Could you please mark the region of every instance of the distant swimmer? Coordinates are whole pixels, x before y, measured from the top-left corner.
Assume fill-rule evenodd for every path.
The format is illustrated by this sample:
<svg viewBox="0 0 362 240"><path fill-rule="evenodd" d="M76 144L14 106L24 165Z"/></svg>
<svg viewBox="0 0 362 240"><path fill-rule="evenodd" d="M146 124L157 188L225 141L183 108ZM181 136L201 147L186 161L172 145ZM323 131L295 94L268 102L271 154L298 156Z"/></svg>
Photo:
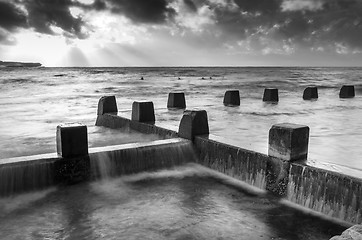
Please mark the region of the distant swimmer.
<svg viewBox="0 0 362 240"><path fill-rule="evenodd" d="M209 78L212 79L212 77Z"/></svg>
<svg viewBox="0 0 362 240"><path fill-rule="evenodd" d="M179 78L178 76L178 80L181 80L180 76Z"/></svg>
<svg viewBox="0 0 362 240"><path fill-rule="evenodd" d="M203 78L202 76L202 80L205 80L204 76Z"/></svg>
<svg viewBox="0 0 362 240"><path fill-rule="evenodd" d="M144 80L143 76L142 78L141 76L140 80Z"/></svg>

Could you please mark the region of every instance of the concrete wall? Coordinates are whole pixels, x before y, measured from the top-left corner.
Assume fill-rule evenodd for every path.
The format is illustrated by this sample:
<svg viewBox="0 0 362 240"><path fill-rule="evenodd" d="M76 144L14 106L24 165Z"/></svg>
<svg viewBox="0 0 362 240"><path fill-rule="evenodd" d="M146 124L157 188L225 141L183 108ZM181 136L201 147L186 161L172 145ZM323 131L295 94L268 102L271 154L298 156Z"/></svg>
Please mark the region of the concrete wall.
<svg viewBox="0 0 362 240"><path fill-rule="evenodd" d="M14 193L44 188L51 185L75 183L81 181L97 178L102 175L102 171L91 166L93 161L110 158L115 172L105 173L110 176L114 175L127 174L145 170L150 170L177 165L189 161L194 161L200 164L245 182L261 189L265 189L279 197L285 198L292 202L335 218L354 224L362 224L362 180L334 172L309 166L299 163L284 161L277 158L222 143L215 140L211 136L195 136L193 145L197 153L197 158L192 155L191 141L187 141L188 149L185 154L181 151L179 156L174 154L168 155L172 149L177 149L178 144L176 139L167 139L171 141L164 146L155 144L142 144L126 147L107 147L91 152L88 156L68 159L59 158L54 155L46 155L35 161L34 157L12 160L3 160L0 164L0 196L6 196ZM177 132L162 128L155 125L133 121L110 113L98 115L96 125L114 128L128 127L143 133L157 134L166 139L177 137ZM173 161L162 160L164 155Z"/></svg>
<svg viewBox="0 0 362 240"><path fill-rule="evenodd" d="M263 189L297 204L340 220L354 224L360 224L362 221L362 180L334 172L305 165L298 163L283 161L279 159L255 152L232 146L218 142L207 136L197 136L194 142L199 158L197 162L202 165L243 181L253 186Z"/></svg>
<svg viewBox="0 0 362 240"><path fill-rule="evenodd" d="M269 156L225 144L212 140L207 137L196 136L194 143L195 147L198 153L197 163L235 178L262 189L266 189L266 177L268 157Z"/></svg>
<svg viewBox="0 0 362 240"><path fill-rule="evenodd" d="M56 154L45 154L36 156L5 159L0 165L0 197L7 196L17 193L43 189L52 186L62 184L71 184L86 180L89 178L89 156L80 157L76 158L64 159L56 156Z"/></svg>
<svg viewBox="0 0 362 240"><path fill-rule="evenodd" d="M105 113L105 114L97 116L96 124L94 125L98 126L102 126L115 129L118 128L126 127L146 134L157 134L164 138L171 138L178 137L178 136L177 132L160 127L157 126L153 124L139 122L130 120L131 119L124 118L113 113Z"/></svg>
<svg viewBox="0 0 362 240"><path fill-rule="evenodd" d="M55 154L47 154L34 156L9 159L2 159L0 163L0 197L8 196L19 193L44 189L51 186L73 184L84 181L92 180L102 177L113 176L160 169L179 165L190 161L194 161L194 157L193 147L191 142L183 139L167 139L165 140L160 140L149 143L135 144L127 144L93 149L89 149L90 153L86 156L66 159L59 157Z"/></svg>
<svg viewBox="0 0 362 240"><path fill-rule="evenodd" d="M362 223L362 180L334 172L294 163L291 163L289 171L288 180L287 199L295 203L322 213L329 216L354 224L358 224Z"/></svg>

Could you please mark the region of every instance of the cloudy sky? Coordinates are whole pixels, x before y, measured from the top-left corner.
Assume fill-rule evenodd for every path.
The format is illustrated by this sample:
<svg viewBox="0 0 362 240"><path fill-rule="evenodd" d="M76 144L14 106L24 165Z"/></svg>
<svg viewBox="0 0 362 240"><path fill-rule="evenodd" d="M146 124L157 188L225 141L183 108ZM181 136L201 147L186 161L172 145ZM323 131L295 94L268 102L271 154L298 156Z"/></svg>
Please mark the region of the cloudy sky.
<svg viewBox="0 0 362 240"><path fill-rule="evenodd" d="M362 0L0 0L0 61L35 61L47 66L362 66Z"/></svg>

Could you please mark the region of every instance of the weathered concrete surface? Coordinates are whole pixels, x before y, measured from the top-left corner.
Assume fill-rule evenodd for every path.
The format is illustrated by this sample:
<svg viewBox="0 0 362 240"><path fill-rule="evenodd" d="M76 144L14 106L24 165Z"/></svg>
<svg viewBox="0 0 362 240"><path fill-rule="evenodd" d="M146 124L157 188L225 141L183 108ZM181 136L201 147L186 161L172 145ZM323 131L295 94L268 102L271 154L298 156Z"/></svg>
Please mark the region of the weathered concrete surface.
<svg viewBox="0 0 362 240"><path fill-rule="evenodd" d="M56 137L56 141L57 151L58 155L65 158L69 158L87 155L88 153L88 143L87 128L85 125L77 123L72 123L70 124L62 124L57 126Z"/></svg>
<svg viewBox="0 0 362 240"><path fill-rule="evenodd" d="M98 106L97 115L102 115L106 113L113 113L111 112L117 113L118 111L116 100L115 96L104 96L99 99Z"/></svg>
<svg viewBox="0 0 362 240"><path fill-rule="evenodd" d="M8 159L6 159L6 163L0 163L0 197L8 196L20 193L44 189L48 187L63 184L72 184L88 180L89 178L89 156L78 157L74 158L66 158L57 157L56 154L50 156L50 154L36 155L35 158L31 156Z"/></svg>
<svg viewBox="0 0 362 240"><path fill-rule="evenodd" d="M355 89L353 85L344 85L340 90L339 97L342 98L351 98L355 97Z"/></svg>
<svg viewBox="0 0 362 240"><path fill-rule="evenodd" d="M317 99L318 97L318 91L317 87L308 87L304 90L303 95L303 99L306 100Z"/></svg>
<svg viewBox="0 0 362 240"><path fill-rule="evenodd" d="M209 134L209 127L208 123L207 112L204 110L186 110L184 113L180 123L179 128L178 135L183 138L190 139L188 140L193 140L195 136L200 135L205 135Z"/></svg>
<svg viewBox="0 0 362 240"><path fill-rule="evenodd" d="M330 239L331 240L362 240L362 225L354 225L346 230L339 236L335 236Z"/></svg>
<svg viewBox="0 0 362 240"><path fill-rule="evenodd" d="M113 114L109 114L99 115L97 118L95 126L101 126L110 128L115 129L120 128L124 128L122 127L128 128L147 134L157 134L164 138L171 138L178 137L178 133L174 131L157 126L157 125L139 122L130 120L130 119L125 118L112 113Z"/></svg>
<svg viewBox="0 0 362 240"><path fill-rule="evenodd" d="M154 123L155 121L154 107L153 102L147 101L138 101L140 102L135 101L132 105L132 118L130 118L134 121L143 122Z"/></svg>
<svg viewBox="0 0 362 240"><path fill-rule="evenodd" d="M69 158L63 158L59 157L55 154L46 154L34 156L6 159L2 159L0 163L0 197L9 196L20 193L44 189L51 186L74 184L94 179L99 177L99 169L93 165L98 161L111 163L110 169L117 175L134 173L144 171L155 170L174 166L193 161L195 157L191 142L183 139L167 139L149 143L137 144L127 144L115 146L99 148L95 150L90 149L89 155L81 157Z"/></svg>
<svg viewBox="0 0 362 240"><path fill-rule="evenodd" d="M308 126L293 124L285 123L273 125L269 132L269 142L268 155L274 157L284 160L289 161L299 160L307 158L308 151L309 133L309 128Z"/></svg>
<svg viewBox="0 0 362 240"><path fill-rule="evenodd" d="M358 224L362 223L362 180L334 172L308 166L301 163L284 161L280 159L268 156L255 152L218 142L212 139L212 134L207 137L203 136L195 137L194 144L199 157L197 163L238 179L258 188L264 189L278 196L284 197L290 201L297 204L336 219L353 224Z"/></svg>
<svg viewBox="0 0 362 240"><path fill-rule="evenodd" d="M171 92L173 93L169 93L168 97L167 108L178 108L182 109L186 108L185 94L182 92Z"/></svg>
<svg viewBox="0 0 362 240"><path fill-rule="evenodd" d="M239 90L227 90L224 95L223 104L226 106L239 106L240 104L240 95Z"/></svg>
<svg viewBox="0 0 362 240"><path fill-rule="evenodd" d="M263 101L266 102L278 102L279 100L278 93L278 89L274 88L266 88L265 90L264 88Z"/></svg>
<svg viewBox="0 0 362 240"><path fill-rule="evenodd" d="M204 136L196 136L194 142L195 147L198 154L197 163L245 182L261 189L266 189L266 184L267 164L269 157L265 155L218 142Z"/></svg>
<svg viewBox="0 0 362 240"><path fill-rule="evenodd" d="M289 171L289 175L287 195L287 199L300 205L319 212L331 217L335 218L354 224L358 224L362 223L362 180L345 175L333 172L296 163L291 163Z"/></svg>
<svg viewBox="0 0 362 240"><path fill-rule="evenodd" d="M165 168L168 168L195 161L195 156L192 144L190 141L178 138L179 139L170 139L154 141L152 144L148 143L142 144L126 144L117 146L117 148L107 149L107 147L100 149L104 149L107 151L98 151L90 154L91 164L91 179L102 177L108 177L119 176L127 174L131 174L144 171L153 171ZM104 165L112 166L104 170Z"/></svg>
<svg viewBox="0 0 362 240"><path fill-rule="evenodd" d="M54 161L54 167L53 172L54 182L58 184L73 184L89 180L90 176L90 159L89 155L85 155L87 156L68 158L63 158L58 161ZM40 173L43 174L45 173Z"/></svg>
<svg viewBox="0 0 362 240"><path fill-rule="evenodd" d="M289 178L289 174L290 164L288 161L281 161L280 159L268 156L270 157L267 159L266 174L266 185L265 189L270 193L271 193L276 196L283 197L287 196L287 190Z"/></svg>

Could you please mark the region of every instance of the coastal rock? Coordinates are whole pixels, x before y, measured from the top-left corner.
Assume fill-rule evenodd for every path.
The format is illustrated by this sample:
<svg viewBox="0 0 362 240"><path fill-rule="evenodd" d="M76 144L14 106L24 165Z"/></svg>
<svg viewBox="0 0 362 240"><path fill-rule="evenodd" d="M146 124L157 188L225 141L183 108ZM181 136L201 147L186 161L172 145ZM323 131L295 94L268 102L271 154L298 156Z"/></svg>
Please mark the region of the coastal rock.
<svg viewBox="0 0 362 240"><path fill-rule="evenodd" d="M339 236L335 236L330 239L331 240L362 240L362 225L354 225L346 230Z"/></svg>
<svg viewBox="0 0 362 240"><path fill-rule="evenodd" d="M24 62L14 62L0 61L0 67L39 67L43 65L40 63Z"/></svg>

